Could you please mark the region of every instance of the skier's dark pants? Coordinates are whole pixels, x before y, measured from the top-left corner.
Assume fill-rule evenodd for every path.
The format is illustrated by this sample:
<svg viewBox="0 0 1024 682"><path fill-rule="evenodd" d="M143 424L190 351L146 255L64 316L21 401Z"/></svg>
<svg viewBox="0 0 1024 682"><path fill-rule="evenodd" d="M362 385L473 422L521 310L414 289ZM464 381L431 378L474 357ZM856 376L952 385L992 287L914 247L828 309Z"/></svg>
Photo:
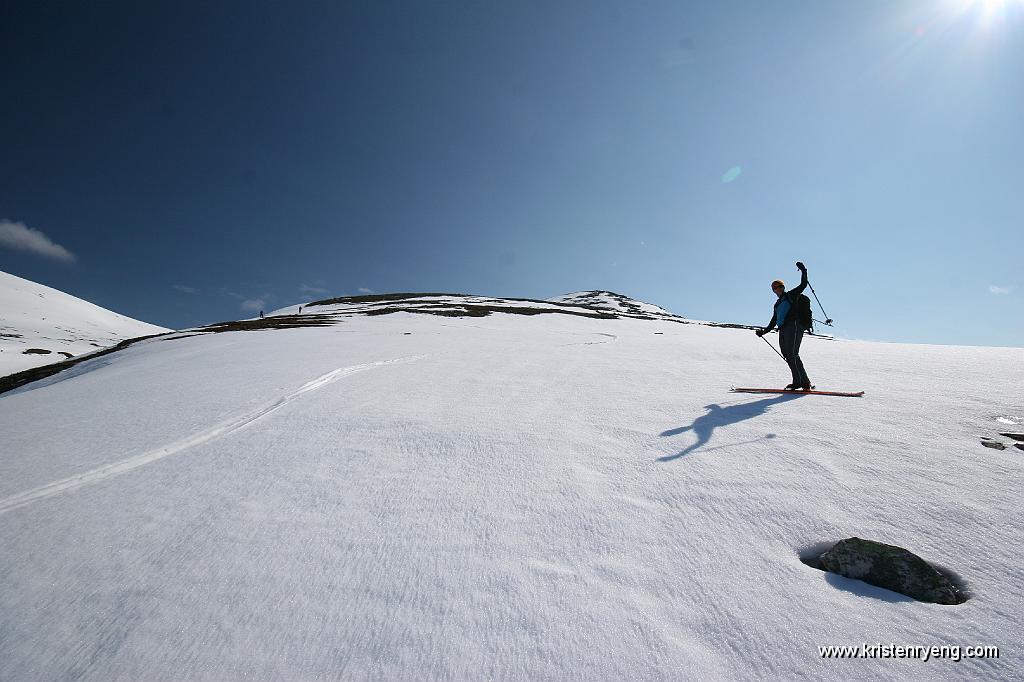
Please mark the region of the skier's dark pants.
<svg viewBox="0 0 1024 682"><path fill-rule="evenodd" d="M798 387L810 383L799 355L799 350L804 332L795 324L786 324L779 331L779 341L782 353L790 367L792 374L793 384Z"/></svg>

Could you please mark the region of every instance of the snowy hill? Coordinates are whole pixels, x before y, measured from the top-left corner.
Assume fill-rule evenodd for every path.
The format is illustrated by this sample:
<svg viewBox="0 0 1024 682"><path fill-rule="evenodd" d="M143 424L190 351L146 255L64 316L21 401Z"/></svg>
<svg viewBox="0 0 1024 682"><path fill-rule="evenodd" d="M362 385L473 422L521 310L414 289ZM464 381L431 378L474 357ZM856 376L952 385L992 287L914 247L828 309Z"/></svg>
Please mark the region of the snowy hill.
<svg viewBox="0 0 1024 682"><path fill-rule="evenodd" d="M162 327L142 322L110 311L65 293L0 271L0 377L88 353L114 345L125 339L170 331Z"/></svg>
<svg viewBox="0 0 1024 682"><path fill-rule="evenodd" d="M584 291L549 299L553 302L590 307L631 315L652 317L679 317L655 305L634 300L620 294L604 291Z"/></svg>
<svg viewBox="0 0 1024 682"><path fill-rule="evenodd" d="M669 312L657 306L632 299L617 293L602 291L586 291L543 300L516 298L499 298L461 294L427 293L377 294L336 298L308 303L303 306L307 311L345 313L386 314L399 311L448 316L484 316L494 312L506 312L524 314L538 314L559 313L606 319L629 317L639 319L669 319L679 322L686 321L683 317ZM271 313L277 315L297 313L297 306L291 306Z"/></svg>
<svg viewBox="0 0 1024 682"><path fill-rule="evenodd" d="M685 323L606 295L533 301L439 294L337 298L249 320L148 339L0 395L0 679L797 679L1024 679L1018 644L1024 616L1023 519L1019 499L1024 482L1024 452L983 447L981 441L1024 422L1020 391L1024 349L921 346L807 339L802 355L818 388L865 390L865 398L730 394L729 385L780 385L787 369L749 330ZM852 535L908 547L958 577L971 599L957 606L926 604L811 568L799 560L808 550ZM823 660L819 645L999 645L998 660Z"/></svg>

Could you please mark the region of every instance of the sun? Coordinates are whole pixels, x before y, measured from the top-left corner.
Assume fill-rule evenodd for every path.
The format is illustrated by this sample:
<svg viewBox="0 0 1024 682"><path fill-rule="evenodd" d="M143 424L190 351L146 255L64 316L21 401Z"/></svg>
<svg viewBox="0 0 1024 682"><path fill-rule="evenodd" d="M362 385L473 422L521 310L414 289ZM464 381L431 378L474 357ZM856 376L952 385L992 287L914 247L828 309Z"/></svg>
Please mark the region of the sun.
<svg viewBox="0 0 1024 682"><path fill-rule="evenodd" d="M980 5L982 10L985 14L989 14L999 12L1005 9L1008 4L1008 0L976 0L976 3Z"/></svg>
<svg viewBox="0 0 1024 682"><path fill-rule="evenodd" d="M990 27L1004 22L1016 10L1024 8L1024 0L946 0L945 5L952 16L967 16L972 17L979 24L984 27Z"/></svg>
<svg viewBox="0 0 1024 682"><path fill-rule="evenodd" d="M990 16L1004 12L1012 5L1022 5L1021 0L957 0L956 5L957 3L962 11L974 12L978 12L984 16Z"/></svg>
<svg viewBox="0 0 1024 682"><path fill-rule="evenodd" d="M944 4L962 12L996 12L1002 10L1014 2L1019 2L1019 0L949 0Z"/></svg>

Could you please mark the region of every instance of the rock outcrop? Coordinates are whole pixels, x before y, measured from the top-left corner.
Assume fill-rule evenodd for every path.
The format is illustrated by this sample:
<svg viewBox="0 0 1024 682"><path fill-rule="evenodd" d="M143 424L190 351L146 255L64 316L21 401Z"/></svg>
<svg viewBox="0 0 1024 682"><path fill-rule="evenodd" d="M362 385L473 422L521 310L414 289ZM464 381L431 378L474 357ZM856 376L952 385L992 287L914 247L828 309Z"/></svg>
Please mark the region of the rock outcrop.
<svg viewBox="0 0 1024 682"><path fill-rule="evenodd" d="M922 558L903 548L853 537L841 541L819 557L818 564L821 569L897 592L924 602L951 605L963 603L967 599L958 586Z"/></svg>

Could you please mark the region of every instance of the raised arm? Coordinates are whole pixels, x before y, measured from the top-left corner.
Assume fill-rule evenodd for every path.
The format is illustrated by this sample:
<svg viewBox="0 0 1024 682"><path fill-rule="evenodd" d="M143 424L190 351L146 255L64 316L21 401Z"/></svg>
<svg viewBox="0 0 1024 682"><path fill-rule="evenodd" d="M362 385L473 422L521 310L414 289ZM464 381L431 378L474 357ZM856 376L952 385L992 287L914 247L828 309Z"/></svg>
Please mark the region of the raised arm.
<svg viewBox="0 0 1024 682"><path fill-rule="evenodd" d="M808 285L807 268L802 262L797 262L796 265L801 272L801 281L799 285L789 292L791 294L795 297L800 295Z"/></svg>

